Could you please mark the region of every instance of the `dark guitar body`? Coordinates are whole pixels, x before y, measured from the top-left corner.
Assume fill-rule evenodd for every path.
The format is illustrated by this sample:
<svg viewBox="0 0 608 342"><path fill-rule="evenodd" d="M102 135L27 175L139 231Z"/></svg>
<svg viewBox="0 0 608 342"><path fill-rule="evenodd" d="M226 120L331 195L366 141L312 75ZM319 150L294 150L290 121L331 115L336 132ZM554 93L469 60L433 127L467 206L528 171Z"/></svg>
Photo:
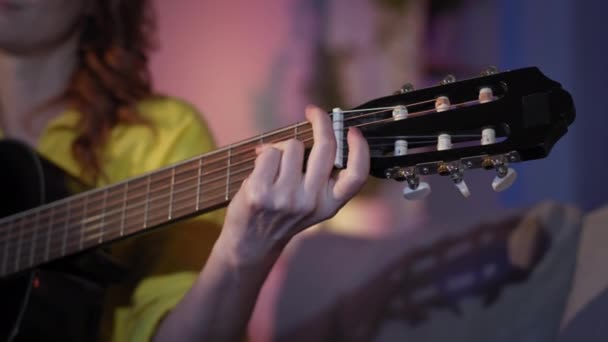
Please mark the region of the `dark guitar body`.
<svg viewBox="0 0 608 342"><path fill-rule="evenodd" d="M104 283L100 281L102 272L91 272L98 269L107 270L107 263L100 253L87 253L80 256L72 257L52 263L41 268L19 273L0 280L0 341L92 341L96 339L103 297ZM59 169L40 157L33 151L20 143L11 141L0 141L0 218L59 199L70 195L67 184L76 184L74 180Z"/></svg>

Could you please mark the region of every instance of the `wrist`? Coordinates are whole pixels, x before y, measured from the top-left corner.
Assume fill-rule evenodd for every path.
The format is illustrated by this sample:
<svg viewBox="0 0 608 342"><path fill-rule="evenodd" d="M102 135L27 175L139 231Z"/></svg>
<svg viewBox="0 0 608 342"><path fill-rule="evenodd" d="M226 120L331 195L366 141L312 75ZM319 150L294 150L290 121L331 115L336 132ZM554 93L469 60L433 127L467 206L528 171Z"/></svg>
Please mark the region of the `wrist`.
<svg viewBox="0 0 608 342"><path fill-rule="evenodd" d="M222 263L234 269L239 269L243 270L248 269L271 268L279 257L287 242L273 241L259 241L251 239L246 239L231 233L234 230L224 227L213 248L212 254L221 259Z"/></svg>

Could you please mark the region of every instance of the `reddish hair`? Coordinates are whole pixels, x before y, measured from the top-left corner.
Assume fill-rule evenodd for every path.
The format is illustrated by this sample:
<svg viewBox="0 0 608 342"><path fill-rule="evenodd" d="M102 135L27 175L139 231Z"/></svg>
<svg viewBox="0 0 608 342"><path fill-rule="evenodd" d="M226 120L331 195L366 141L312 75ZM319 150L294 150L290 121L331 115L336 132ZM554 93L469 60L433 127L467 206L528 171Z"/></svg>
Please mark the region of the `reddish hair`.
<svg viewBox="0 0 608 342"><path fill-rule="evenodd" d="M75 109L80 115L78 126L79 132L72 146L72 152L75 159L81 166L84 177L95 180L103 175L101 155L102 148L106 142L113 127L120 123L133 124L149 124L137 111L136 106L139 101L153 95L150 74L148 67L148 55L154 46L153 40L156 28L153 10L149 0L94 0L88 14L83 18L79 48L79 63L74 73L70 84L63 97L71 108Z"/></svg>

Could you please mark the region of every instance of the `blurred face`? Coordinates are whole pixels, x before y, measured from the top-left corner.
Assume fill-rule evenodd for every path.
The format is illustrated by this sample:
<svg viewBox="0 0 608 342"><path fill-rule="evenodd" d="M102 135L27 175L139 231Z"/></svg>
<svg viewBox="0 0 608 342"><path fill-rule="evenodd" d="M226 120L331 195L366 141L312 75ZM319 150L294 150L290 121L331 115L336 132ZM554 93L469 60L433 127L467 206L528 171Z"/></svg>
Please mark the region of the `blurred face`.
<svg viewBox="0 0 608 342"><path fill-rule="evenodd" d="M34 54L43 52L61 43L75 33L81 18L85 12L85 0L0 0L0 50L13 54Z"/></svg>

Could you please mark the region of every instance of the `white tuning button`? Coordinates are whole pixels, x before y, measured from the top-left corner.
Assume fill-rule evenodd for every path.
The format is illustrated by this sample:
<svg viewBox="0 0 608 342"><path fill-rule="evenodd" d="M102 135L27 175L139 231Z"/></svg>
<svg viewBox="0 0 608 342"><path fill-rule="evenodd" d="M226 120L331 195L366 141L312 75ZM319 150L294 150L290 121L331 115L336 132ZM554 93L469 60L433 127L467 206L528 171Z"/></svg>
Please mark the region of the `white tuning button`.
<svg viewBox="0 0 608 342"><path fill-rule="evenodd" d="M435 107L437 112L443 112L449 110L451 105L449 98L446 96L441 96L437 98L435 102Z"/></svg>
<svg viewBox="0 0 608 342"><path fill-rule="evenodd" d="M469 198L471 195L470 191L465 181L463 180L458 181L460 182L455 182L455 185L456 187L465 198Z"/></svg>
<svg viewBox="0 0 608 342"><path fill-rule="evenodd" d="M408 114L409 114L407 108L401 104L393 109L392 115L395 120L401 120L407 118Z"/></svg>
<svg viewBox="0 0 608 342"><path fill-rule="evenodd" d="M448 134L440 134L438 137L437 146L437 150L439 151L448 150L452 148L452 143L451 136Z"/></svg>
<svg viewBox="0 0 608 342"><path fill-rule="evenodd" d="M508 168L504 166L497 168L497 175L492 182L492 187L496 192L500 192L505 190L509 188L513 184L517 177L517 172L512 168Z"/></svg>
<svg viewBox="0 0 608 342"><path fill-rule="evenodd" d="M488 87L483 87L485 88L480 89L478 99L481 104L487 103L493 101L494 99L494 97L492 89Z"/></svg>
<svg viewBox="0 0 608 342"><path fill-rule="evenodd" d="M484 145L488 145L496 143L496 134L495 129L487 127L489 128L484 128L482 131L482 135L481 144Z"/></svg>
<svg viewBox="0 0 608 342"><path fill-rule="evenodd" d="M396 140L394 144L394 155L397 156L404 156L407 154L408 144L406 140Z"/></svg>
<svg viewBox="0 0 608 342"><path fill-rule="evenodd" d="M425 182L419 182L417 186L413 188L413 187L409 186L405 187L403 191L403 195L406 199L411 200L421 200L427 197L431 192L431 188L429 184Z"/></svg>
<svg viewBox="0 0 608 342"><path fill-rule="evenodd" d="M468 198L472 195L464 179L464 174L461 168L456 166L452 165L452 167L447 166L450 173L450 176L455 186L459 191L462 195L463 197Z"/></svg>

